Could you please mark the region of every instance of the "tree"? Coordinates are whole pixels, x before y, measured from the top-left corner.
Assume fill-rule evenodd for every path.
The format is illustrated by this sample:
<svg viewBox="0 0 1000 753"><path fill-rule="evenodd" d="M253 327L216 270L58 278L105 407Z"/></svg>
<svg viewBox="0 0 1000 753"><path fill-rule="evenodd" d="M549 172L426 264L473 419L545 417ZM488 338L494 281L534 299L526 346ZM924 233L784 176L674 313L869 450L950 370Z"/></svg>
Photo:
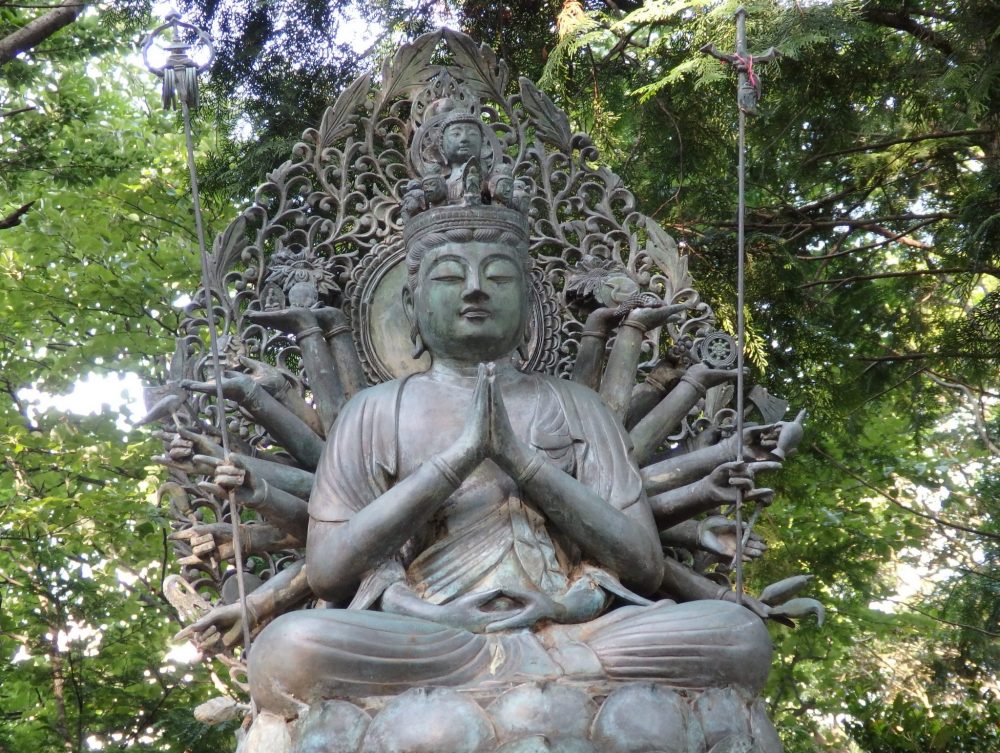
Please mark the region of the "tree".
<svg viewBox="0 0 1000 753"><path fill-rule="evenodd" d="M29 50L50 37L77 18L85 6L83 0L63 0L50 9L34 15L30 20L17 19L14 23L23 22L14 29L6 28L0 38L0 65L7 63L20 53ZM3 21L9 22L10 18Z"/></svg>
<svg viewBox="0 0 1000 753"><path fill-rule="evenodd" d="M145 95L154 91L150 77L122 60L138 42L114 19L83 17L60 34L65 54L44 47L6 64L5 110L24 108L17 116L0 120L5 166L0 179L6 203L31 207L2 232L0 256L0 435L5 449L0 481L0 642L0 706L4 711L0 750L90 750L94 744L164 751L217 750L231 739L231 730L211 731L191 718L191 709L213 689L208 673L188 678L181 663L163 659L178 619L161 594L168 549L155 492L158 482L150 460L157 444L147 435L116 428L117 413L91 417L36 409L24 391L27 387L60 394L89 372L141 371L151 381L173 343L176 313L170 302L196 273L182 146L175 119L157 111Z"/></svg>

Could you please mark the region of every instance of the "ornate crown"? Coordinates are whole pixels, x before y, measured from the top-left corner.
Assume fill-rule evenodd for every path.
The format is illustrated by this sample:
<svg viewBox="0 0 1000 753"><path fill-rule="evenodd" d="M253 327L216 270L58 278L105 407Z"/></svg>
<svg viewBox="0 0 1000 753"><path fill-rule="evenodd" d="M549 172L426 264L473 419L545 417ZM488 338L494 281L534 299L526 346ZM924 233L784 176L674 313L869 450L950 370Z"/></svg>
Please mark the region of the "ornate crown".
<svg viewBox="0 0 1000 753"><path fill-rule="evenodd" d="M530 222L527 216L516 209L497 204L465 205L460 204L442 206L429 209L407 220L404 225L404 240L407 247L422 236L430 232L444 232L455 229L474 229L488 227L514 234L521 239L526 247L530 239Z"/></svg>
<svg viewBox="0 0 1000 753"><path fill-rule="evenodd" d="M527 181L514 178L513 165L504 155L493 129L483 120L477 97L449 76L444 75L426 88L423 94L426 99L419 125L409 146L409 159L414 177L407 183L401 202L401 218L407 243L433 226L450 228L491 225L510 230L527 240L530 236L530 223L527 217L530 201ZM463 159L450 155L444 143L447 127L457 123L474 124L479 130L478 148Z"/></svg>

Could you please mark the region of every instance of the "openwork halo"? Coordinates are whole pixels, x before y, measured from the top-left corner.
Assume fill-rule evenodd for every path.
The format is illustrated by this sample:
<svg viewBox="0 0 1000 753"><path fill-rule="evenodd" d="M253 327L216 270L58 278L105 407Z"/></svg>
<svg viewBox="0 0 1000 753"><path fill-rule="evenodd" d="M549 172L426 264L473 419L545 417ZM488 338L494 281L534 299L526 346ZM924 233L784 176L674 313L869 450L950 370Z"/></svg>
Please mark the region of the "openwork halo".
<svg viewBox="0 0 1000 753"><path fill-rule="evenodd" d="M426 371L431 365L430 356L425 353L418 358L412 356L413 345L409 338L410 327L402 303L402 291L407 281L406 254L402 240L397 238L377 252L365 256L355 270L346 291L348 299L345 308L350 318L355 344L363 367L371 383L379 383ZM528 275L529 297L529 331L523 357L516 355L516 364L522 371L554 373L558 362L557 347L560 323L556 293L539 269L533 267Z"/></svg>

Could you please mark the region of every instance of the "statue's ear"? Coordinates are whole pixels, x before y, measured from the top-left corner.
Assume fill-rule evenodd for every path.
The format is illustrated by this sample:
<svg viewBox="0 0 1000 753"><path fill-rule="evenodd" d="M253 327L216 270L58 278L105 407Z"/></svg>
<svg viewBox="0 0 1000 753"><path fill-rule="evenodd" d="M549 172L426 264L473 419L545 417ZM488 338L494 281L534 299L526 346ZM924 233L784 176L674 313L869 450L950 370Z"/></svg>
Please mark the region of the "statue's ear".
<svg viewBox="0 0 1000 753"><path fill-rule="evenodd" d="M415 309L415 305L412 292L408 286L404 286L401 292L402 304L405 314L411 326L415 325L416 320Z"/></svg>
<svg viewBox="0 0 1000 753"><path fill-rule="evenodd" d="M406 316L409 321L410 327L410 339L413 345L413 349L411 354L412 358L417 359L425 352L425 350L419 330L415 310L415 304L412 292L407 285L402 291L402 305Z"/></svg>

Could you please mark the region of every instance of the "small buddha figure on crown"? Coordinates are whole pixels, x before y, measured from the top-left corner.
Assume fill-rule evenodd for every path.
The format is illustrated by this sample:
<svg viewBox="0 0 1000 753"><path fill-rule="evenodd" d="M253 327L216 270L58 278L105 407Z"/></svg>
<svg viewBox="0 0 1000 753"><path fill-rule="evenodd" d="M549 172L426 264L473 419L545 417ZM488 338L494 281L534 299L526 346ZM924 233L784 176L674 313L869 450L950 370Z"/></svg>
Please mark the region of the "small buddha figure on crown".
<svg viewBox="0 0 1000 753"><path fill-rule="evenodd" d="M446 204L471 206L494 203L512 207L516 202L518 190L524 195L524 183L514 179L512 166L501 159L496 146L490 138L491 133L478 114L474 106L467 105L462 97L442 97L430 104L414 142L414 150L422 177L408 181L402 201L402 214L405 221L428 208Z"/></svg>

